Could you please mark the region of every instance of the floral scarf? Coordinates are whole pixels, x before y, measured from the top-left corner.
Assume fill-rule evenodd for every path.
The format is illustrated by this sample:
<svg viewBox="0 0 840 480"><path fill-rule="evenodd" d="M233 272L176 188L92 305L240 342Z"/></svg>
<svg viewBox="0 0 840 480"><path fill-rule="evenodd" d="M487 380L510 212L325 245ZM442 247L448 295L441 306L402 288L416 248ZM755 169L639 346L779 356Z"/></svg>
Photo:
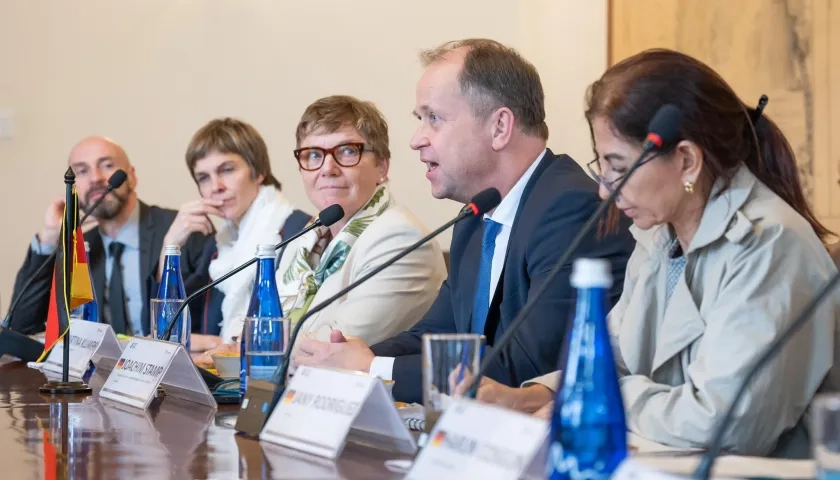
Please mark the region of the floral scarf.
<svg viewBox="0 0 840 480"><path fill-rule="evenodd" d="M391 202L389 190L384 185L380 185L369 200L345 225L335 238L331 238L330 230L326 227L319 227L302 236L291 264L283 274L279 290L283 310L290 317L293 326L308 309L323 282L331 275L341 269L354 243L367 227L387 210Z"/></svg>

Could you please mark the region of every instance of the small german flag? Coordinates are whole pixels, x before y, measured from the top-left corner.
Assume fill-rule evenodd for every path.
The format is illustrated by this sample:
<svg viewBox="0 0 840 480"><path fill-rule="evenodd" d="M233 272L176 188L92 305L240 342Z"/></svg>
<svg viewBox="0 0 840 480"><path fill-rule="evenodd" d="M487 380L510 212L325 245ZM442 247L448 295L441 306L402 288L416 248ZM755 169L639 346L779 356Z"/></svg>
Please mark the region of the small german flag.
<svg viewBox="0 0 840 480"><path fill-rule="evenodd" d="M69 328L70 311L93 300L93 290L88 268L82 228L79 224L78 194L74 186L71 205L65 205L65 219L62 223L61 239L56 255L46 327L44 351L38 361L43 361L58 340L62 338ZM68 252L65 248L65 240L67 234L72 235L72 249ZM72 255L72 266L70 271L66 271L65 264L65 258L67 254ZM67 280L71 281L71 290L69 299L64 291ZM72 213L73 225L67 225L66 217L69 209Z"/></svg>

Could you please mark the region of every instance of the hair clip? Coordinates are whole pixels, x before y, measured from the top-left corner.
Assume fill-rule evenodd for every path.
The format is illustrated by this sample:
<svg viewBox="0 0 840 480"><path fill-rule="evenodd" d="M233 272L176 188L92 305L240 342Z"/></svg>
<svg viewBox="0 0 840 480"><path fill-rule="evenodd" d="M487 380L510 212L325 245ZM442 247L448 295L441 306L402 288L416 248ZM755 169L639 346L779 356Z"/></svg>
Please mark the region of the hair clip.
<svg viewBox="0 0 840 480"><path fill-rule="evenodd" d="M764 109L769 101L767 94L762 94L759 101L757 106L750 114L750 118L753 125L756 125L761 116Z"/></svg>

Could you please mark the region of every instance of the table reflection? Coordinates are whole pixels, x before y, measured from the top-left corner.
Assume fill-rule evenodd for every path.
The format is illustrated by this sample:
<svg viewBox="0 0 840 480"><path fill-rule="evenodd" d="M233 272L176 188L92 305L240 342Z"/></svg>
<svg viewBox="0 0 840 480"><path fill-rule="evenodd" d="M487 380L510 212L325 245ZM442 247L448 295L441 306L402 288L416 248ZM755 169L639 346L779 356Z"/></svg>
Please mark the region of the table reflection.
<svg viewBox="0 0 840 480"><path fill-rule="evenodd" d="M42 396L37 389L47 380L44 374L17 362L12 363L4 359L0 364L0 478L30 479L199 479L203 478L296 479L352 478L387 479L403 477L385 470L384 461L395 455L349 444L339 461L334 462L240 436L222 420L236 415L237 406L224 406L219 410L172 398L165 398L146 411L98 397L107 372L94 372L88 382L95 393L83 396Z"/></svg>

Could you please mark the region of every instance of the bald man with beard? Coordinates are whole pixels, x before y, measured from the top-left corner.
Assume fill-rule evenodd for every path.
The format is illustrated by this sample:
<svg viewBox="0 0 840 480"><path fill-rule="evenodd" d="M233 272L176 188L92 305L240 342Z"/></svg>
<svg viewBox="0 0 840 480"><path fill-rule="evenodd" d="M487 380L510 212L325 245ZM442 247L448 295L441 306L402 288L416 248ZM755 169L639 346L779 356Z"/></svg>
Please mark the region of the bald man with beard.
<svg viewBox="0 0 840 480"><path fill-rule="evenodd" d="M137 180L135 170L123 148L111 140L103 137L88 137L74 146L69 156L69 164L76 176L76 185L81 211L87 213L100 196L105 194L110 176L121 168L128 174L124 185L110 193L91 214L99 226L86 232L83 237L90 247L89 261L94 289L99 305L99 322L111 324L115 332L130 335L146 335L150 334L149 299L157 293L157 272L163 239L176 215L176 211L148 205L139 200L136 192ZM63 196L53 200L47 207L42 228L32 239L23 265L16 276L14 298L21 294L20 289L56 249L59 241L65 202ZM9 326L20 333L33 334L44 330L49 303L53 264L40 271L20 300ZM182 271L188 293L202 285L205 280L193 272L206 270L201 255L207 236L195 232L181 249Z"/></svg>

